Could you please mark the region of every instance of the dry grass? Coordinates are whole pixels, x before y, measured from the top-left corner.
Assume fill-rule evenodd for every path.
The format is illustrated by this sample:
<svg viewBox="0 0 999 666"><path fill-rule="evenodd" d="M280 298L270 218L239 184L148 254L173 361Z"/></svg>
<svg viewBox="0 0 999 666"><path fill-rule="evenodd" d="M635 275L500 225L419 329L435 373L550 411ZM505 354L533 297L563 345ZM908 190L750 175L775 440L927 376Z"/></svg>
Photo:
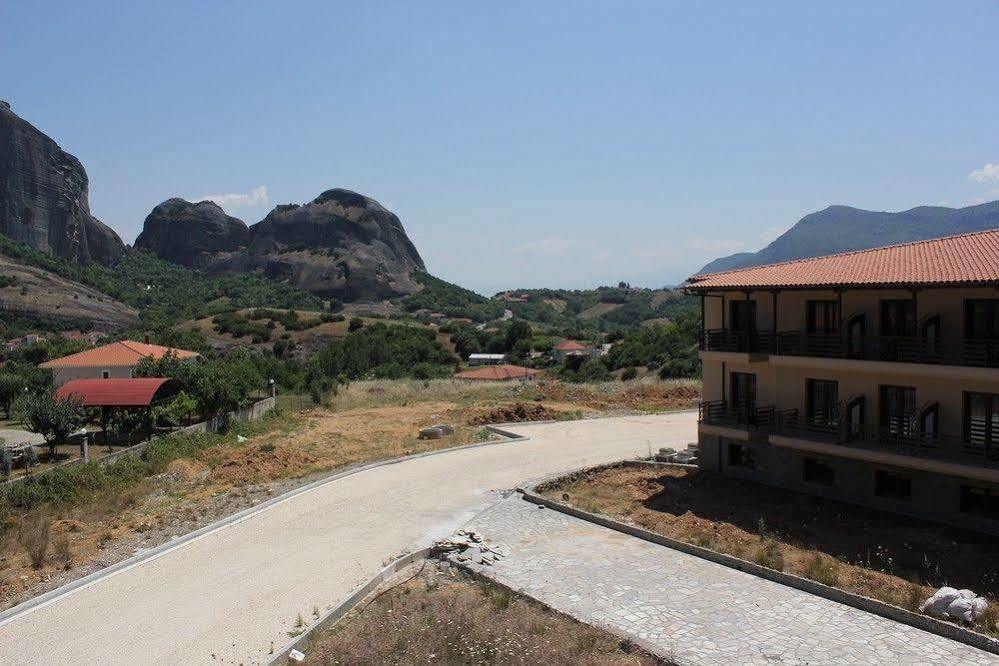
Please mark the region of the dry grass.
<svg viewBox="0 0 999 666"><path fill-rule="evenodd" d="M17 541L27 554L31 565L35 569L41 568L46 560L50 542L50 534L52 522L50 517L43 513L37 512L24 517L19 523L17 530Z"/></svg>
<svg viewBox="0 0 999 666"><path fill-rule="evenodd" d="M545 490L543 494L591 512L613 516L661 534L905 608L914 610L941 585L971 589L989 598L993 609L999 594L999 544L994 537L703 472L678 469L620 467L597 472ZM993 611L979 621L978 628L999 636L999 612Z"/></svg>
<svg viewBox="0 0 999 666"><path fill-rule="evenodd" d="M408 664L423 663L464 664L551 664L555 665L650 664L664 663L602 631L549 611L500 587L473 581L459 574L440 574L428 568L422 574L378 597L369 605L313 639L305 651L311 664Z"/></svg>

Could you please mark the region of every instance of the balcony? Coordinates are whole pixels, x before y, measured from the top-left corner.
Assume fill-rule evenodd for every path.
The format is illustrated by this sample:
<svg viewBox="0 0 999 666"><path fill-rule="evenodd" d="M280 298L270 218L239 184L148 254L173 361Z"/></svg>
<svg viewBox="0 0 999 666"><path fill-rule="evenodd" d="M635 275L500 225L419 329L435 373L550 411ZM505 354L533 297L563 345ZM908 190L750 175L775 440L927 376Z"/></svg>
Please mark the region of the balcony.
<svg viewBox="0 0 999 666"><path fill-rule="evenodd" d="M742 332L722 329L705 330L701 342L701 350L708 351L768 354L772 355L846 359L887 362L945 365L984 368L999 368L999 339L980 340L968 339L944 339L913 336L867 336L851 339L835 333L810 333L803 331L779 331Z"/></svg>
<svg viewBox="0 0 999 666"><path fill-rule="evenodd" d="M902 466L910 466L904 459L923 459L956 465L999 470L999 442L995 443L982 439L976 442L970 442L958 436L922 433L895 428L874 428L860 424L841 421L819 421L800 416L797 409L776 411L773 432L776 436L825 445L833 445L847 449L885 454L892 457L902 457ZM835 449L829 448L828 452L837 455ZM891 458L883 460L891 465Z"/></svg>
<svg viewBox="0 0 999 666"><path fill-rule="evenodd" d="M709 401L700 403L698 418L699 423L741 430L765 433L770 432L774 426L776 411L774 406L758 406L754 403L744 404L731 404L726 401Z"/></svg>

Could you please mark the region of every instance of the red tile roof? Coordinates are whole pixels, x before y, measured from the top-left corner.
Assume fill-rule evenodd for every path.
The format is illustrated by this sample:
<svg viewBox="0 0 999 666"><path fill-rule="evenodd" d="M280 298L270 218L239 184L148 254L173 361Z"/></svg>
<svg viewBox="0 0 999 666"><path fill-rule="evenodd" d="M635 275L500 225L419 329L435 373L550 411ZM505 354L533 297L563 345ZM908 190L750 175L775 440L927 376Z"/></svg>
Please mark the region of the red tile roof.
<svg viewBox="0 0 999 666"><path fill-rule="evenodd" d="M688 279L687 288L695 290L718 289L860 286L879 286L999 284L999 229L936 239L747 268L694 276Z"/></svg>
<svg viewBox="0 0 999 666"><path fill-rule="evenodd" d="M553 349L557 351L582 351L588 349L585 345L573 340L563 340L554 346Z"/></svg>
<svg viewBox="0 0 999 666"><path fill-rule="evenodd" d="M85 379L71 380L58 389L55 396L58 400L71 395L80 399L85 407L136 407L149 406L157 391L166 383L173 380L166 378L141 378L123 379Z"/></svg>
<svg viewBox="0 0 999 666"><path fill-rule="evenodd" d="M476 380L499 381L530 378L543 373L540 370L507 364L486 366L457 373L454 376L458 378Z"/></svg>
<svg viewBox="0 0 999 666"><path fill-rule="evenodd" d="M41 368L88 367L129 367L137 365L143 358L148 357L155 359L159 359L171 352L179 359L185 359L199 356L196 352L124 340L56 359L40 364Z"/></svg>

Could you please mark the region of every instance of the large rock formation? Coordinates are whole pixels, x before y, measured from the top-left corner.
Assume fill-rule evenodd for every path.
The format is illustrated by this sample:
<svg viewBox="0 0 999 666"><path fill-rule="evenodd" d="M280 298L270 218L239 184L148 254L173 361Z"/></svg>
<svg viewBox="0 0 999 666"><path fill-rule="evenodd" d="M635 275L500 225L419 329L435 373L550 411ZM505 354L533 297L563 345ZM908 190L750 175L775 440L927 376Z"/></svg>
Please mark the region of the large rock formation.
<svg viewBox="0 0 999 666"><path fill-rule="evenodd" d="M412 275L415 270L425 270L421 257L406 234L398 217L372 199L348 190L330 189L306 205L279 205L260 222L248 228L212 203L193 204L179 199L171 199L156 207L146 219L143 232L136 241L136 247L149 249L162 258L181 264L202 266L212 273L259 272L324 297L335 297L347 301L376 301L415 293L420 287Z"/></svg>
<svg viewBox="0 0 999 666"><path fill-rule="evenodd" d="M88 177L80 161L64 151L50 138L14 113L6 102L0 102L0 233L27 244L39 250L82 263L94 261L110 265L124 253L124 244L115 232L91 215L88 200Z"/></svg>
<svg viewBox="0 0 999 666"><path fill-rule="evenodd" d="M206 201L194 203L178 198L172 198L155 207L145 219L143 230L135 241L135 248L148 250L165 260L188 266L204 266L216 253L237 251L246 246L250 239L249 229L243 221L228 215L214 202Z"/></svg>
<svg viewBox="0 0 999 666"><path fill-rule="evenodd" d="M414 270L424 270L424 264L415 247L406 234L398 217L372 199L344 189L331 189L321 194L307 205L279 205L262 221L251 228L251 239L247 254L229 265L248 262L274 277L289 279L295 285L319 295L337 297L347 301L376 300L414 293L420 288L411 275Z"/></svg>

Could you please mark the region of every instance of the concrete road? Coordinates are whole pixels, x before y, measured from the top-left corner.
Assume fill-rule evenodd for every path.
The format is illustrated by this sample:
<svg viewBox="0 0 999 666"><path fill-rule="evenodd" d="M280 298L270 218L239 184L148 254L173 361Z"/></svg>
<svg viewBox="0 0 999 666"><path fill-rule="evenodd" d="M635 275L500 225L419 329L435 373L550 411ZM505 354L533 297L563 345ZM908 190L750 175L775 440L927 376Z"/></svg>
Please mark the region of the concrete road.
<svg viewBox="0 0 999 666"><path fill-rule="evenodd" d="M515 431L532 438L428 456L364 471L305 492L247 518L15 616L0 625L0 664L267 663L272 645L275 652L287 643L297 615L307 619L341 600L398 555L443 537L495 502L500 491L538 477L649 453L661 446L683 444L696 438L696 414L686 413L516 426Z"/></svg>

